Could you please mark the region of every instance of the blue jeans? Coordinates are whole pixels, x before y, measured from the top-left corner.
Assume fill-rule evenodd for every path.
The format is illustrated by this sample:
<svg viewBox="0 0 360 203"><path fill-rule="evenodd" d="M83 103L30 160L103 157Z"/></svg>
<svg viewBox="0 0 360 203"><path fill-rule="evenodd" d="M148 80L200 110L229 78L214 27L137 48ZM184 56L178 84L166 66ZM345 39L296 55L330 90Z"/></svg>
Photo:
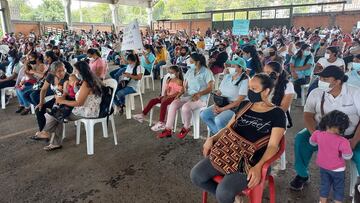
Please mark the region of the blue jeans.
<svg viewBox="0 0 360 203"><path fill-rule="evenodd" d="M337 172L332 171L321 168L320 169L320 176L321 180L320 189L320 197L324 198L328 198L331 188L333 189L333 194L334 200L342 202L344 199L345 179L345 171Z"/></svg>
<svg viewBox="0 0 360 203"><path fill-rule="evenodd" d="M306 129L304 129L297 133L297 134L295 138L294 148L295 154L295 170L297 174L298 175L302 177L308 177L309 175L308 170L308 166L311 160L312 156L313 153L318 150L318 147L314 147L309 143L309 139L311 135L309 131ZM353 151L353 155L352 160L355 164L357 168L359 175L360 173L360 144L358 143Z"/></svg>
<svg viewBox="0 0 360 203"><path fill-rule="evenodd" d="M136 91L131 87L125 87L125 88L118 90L117 91L115 95L114 102L114 104L118 106L126 104L125 103L125 96L129 94L136 93Z"/></svg>
<svg viewBox="0 0 360 203"><path fill-rule="evenodd" d="M160 74L160 67L167 64L166 63L165 61L160 61L154 66L153 70L154 76L154 80L156 77L157 79Z"/></svg>
<svg viewBox="0 0 360 203"><path fill-rule="evenodd" d="M25 99L24 94L29 91L32 90L32 86L25 86L23 90L21 90L17 88L16 87L16 92L17 96L20 106L22 106L26 108L30 108L30 103L29 101Z"/></svg>
<svg viewBox="0 0 360 203"><path fill-rule="evenodd" d="M226 126L231 119L233 117L234 113L232 110L228 110L224 111L219 114L215 114L213 111L214 105L211 106L204 110L200 113L200 116L203 122L207 123L206 124L209 128L212 134L215 134L220 130Z"/></svg>
<svg viewBox="0 0 360 203"><path fill-rule="evenodd" d="M119 81L120 76L126 71L126 65L125 67L121 67L117 69L112 71L109 73L111 78L116 79L114 80Z"/></svg>

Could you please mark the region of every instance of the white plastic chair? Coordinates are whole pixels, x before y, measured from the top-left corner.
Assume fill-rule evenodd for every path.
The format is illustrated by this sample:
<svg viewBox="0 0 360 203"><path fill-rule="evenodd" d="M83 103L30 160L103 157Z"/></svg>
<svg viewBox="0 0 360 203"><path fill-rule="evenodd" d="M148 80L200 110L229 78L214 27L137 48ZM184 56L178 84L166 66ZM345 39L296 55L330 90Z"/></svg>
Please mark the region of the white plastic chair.
<svg viewBox="0 0 360 203"><path fill-rule="evenodd" d="M350 194L349 194L352 198L354 195L354 188L357 181L357 177L359 176L355 163L351 160L350 161L350 170L349 168L350 172Z"/></svg>
<svg viewBox="0 0 360 203"><path fill-rule="evenodd" d="M146 88L146 89L150 89L150 82L149 80L153 81L152 82L152 88L154 92L155 90L154 80L153 73L154 63L152 63L152 67L150 73L150 75L143 75L144 80L143 78L141 85L141 89L143 94L145 93L145 86ZM145 85L146 82L146 87Z"/></svg>
<svg viewBox="0 0 360 203"><path fill-rule="evenodd" d="M2 88L1 91L1 108L4 109L6 108L6 99L5 101L6 97L6 92L10 91L14 91L14 87L5 87L7 88Z"/></svg>
<svg viewBox="0 0 360 203"><path fill-rule="evenodd" d="M218 90L219 89L220 81L220 77L225 75L223 74L225 73L219 73L214 76L215 77L215 81L214 90Z"/></svg>
<svg viewBox="0 0 360 203"><path fill-rule="evenodd" d="M129 94L125 96L125 103L126 119L131 119L131 111L134 110L135 110L135 106L134 97L139 95L141 104L142 111L144 108L142 96L141 89L141 83L142 83L144 78L142 76L142 78L138 83L138 87L136 93Z"/></svg>
<svg viewBox="0 0 360 203"><path fill-rule="evenodd" d="M80 131L81 123L83 123L85 127L86 132L87 148L87 154L89 155L93 155L94 153L94 126L97 122L102 124L103 132L103 137L107 138L108 134L107 117L103 117L105 118L98 118L90 119L86 118L82 119L76 121L76 144L79 145L80 143ZM116 91L116 89L118 84L116 80L112 79L108 79L103 81L105 85L112 88L113 92L110 104L110 109L112 106L113 102ZM114 138L114 142L116 146L118 144L117 137L115 125L113 114L109 115L109 117L111 124Z"/></svg>
<svg viewBox="0 0 360 203"><path fill-rule="evenodd" d="M50 95L50 96L45 97L45 102L47 102L54 98L54 95ZM35 107L32 103L30 106L31 110L31 114L35 114Z"/></svg>

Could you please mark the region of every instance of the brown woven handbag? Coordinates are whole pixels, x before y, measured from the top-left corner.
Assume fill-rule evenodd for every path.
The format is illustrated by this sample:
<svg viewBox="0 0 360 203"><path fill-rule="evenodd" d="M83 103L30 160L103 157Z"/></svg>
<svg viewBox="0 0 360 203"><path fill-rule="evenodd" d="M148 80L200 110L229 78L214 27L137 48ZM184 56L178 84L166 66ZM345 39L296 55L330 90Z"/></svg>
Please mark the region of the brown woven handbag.
<svg viewBox="0 0 360 203"><path fill-rule="evenodd" d="M241 117L253 104L249 102L235 115L225 128L220 131L221 136L212 148L209 156L211 163L215 169L224 174L228 174L236 172L242 169L242 172L248 173L249 169L252 167L251 163L254 153L261 148L267 145L270 138L270 134L254 143L249 141L240 135L237 134L232 128L233 125L239 117Z"/></svg>

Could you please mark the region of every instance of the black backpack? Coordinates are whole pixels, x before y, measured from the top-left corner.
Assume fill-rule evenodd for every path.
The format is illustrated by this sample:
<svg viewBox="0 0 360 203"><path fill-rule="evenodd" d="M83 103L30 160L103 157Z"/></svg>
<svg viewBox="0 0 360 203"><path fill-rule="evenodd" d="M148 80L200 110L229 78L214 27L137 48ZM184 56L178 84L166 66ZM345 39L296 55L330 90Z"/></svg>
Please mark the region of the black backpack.
<svg viewBox="0 0 360 203"><path fill-rule="evenodd" d="M112 94L114 90L110 87L104 86L102 86L102 96L100 105L100 109L99 118L102 118L109 117L113 112L114 111L112 107L110 107L111 100L112 98Z"/></svg>

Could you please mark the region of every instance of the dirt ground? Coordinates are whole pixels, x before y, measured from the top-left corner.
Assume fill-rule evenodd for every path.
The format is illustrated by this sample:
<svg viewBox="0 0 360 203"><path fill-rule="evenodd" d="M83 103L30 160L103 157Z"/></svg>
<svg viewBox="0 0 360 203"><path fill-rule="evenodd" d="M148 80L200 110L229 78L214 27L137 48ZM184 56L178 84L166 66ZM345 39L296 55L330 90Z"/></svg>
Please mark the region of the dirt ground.
<svg viewBox="0 0 360 203"><path fill-rule="evenodd" d="M157 139L155 134L149 129L148 122L141 124L131 120L126 120L124 115L115 117L119 145L115 146L112 137L112 133L109 127L109 138L102 138L101 125L95 127L95 154L91 156L86 155L85 131L82 127L80 145L75 145L75 128L73 124L68 124L63 149L55 152L45 152L42 148L46 143L33 141L28 138L36 132L37 127L34 115L22 116L15 114L17 102L15 97L10 103L5 110L0 110L0 203L15 202L62 202L67 203L78 202L95 203L99 202L142 203L201 203L201 190L192 185L189 176L191 168L202 158L201 151L204 139L194 140L192 136L188 136L184 140L180 140L175 137L161 140ZM293 148L294 134L303 127L302 108L292 108L294 127L288 130L286 154L287 160L287 167L286 171L280 171L278 164L274 165L272 170L275 177L277 203L312 203L318 202L319 172L313 161L311 165L311 183L301 192L294 192L289 189L288 185L294 175L293 166ZM159 82L156 81L157 91L146 90L144 97L145 103L159 92ZM201 127L201 135L206 137L206 127L202 122ZM349 175L347 171L346 196L349 194ZM137 110L133 114L139 112L139 100L135 98ZM269 202L267 190L264 195L264 202ZM211 196L209 202L216 202ZM158 108L154 114L157 119ZM351 202L349 197L346 202Z"/></svg>

